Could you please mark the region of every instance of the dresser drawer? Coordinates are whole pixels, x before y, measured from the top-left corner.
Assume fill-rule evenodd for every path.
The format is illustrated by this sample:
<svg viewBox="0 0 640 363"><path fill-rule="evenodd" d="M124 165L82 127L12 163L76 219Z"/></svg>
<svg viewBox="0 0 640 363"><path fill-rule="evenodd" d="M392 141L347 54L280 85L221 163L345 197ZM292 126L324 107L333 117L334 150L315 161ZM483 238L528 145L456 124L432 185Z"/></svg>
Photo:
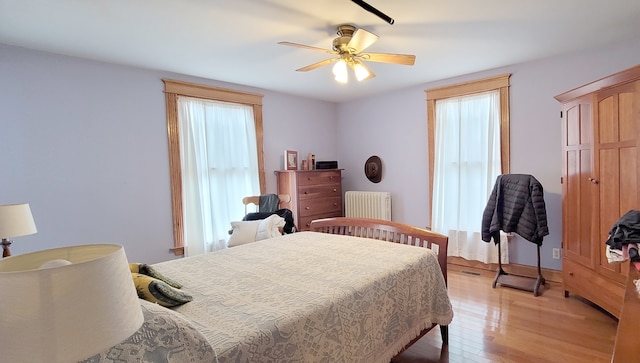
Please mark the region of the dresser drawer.
<svg viewBox="0 0 640 363"><path fill-rule="evenodd" d="M315 215L334 212L341 213L342 209L342 200L340 196L327 198L309 199L300 199L300 217Z"/></svg>
<svg viewBox="0 0 640 363"><path fill-rule="evenodd" d="M317 185L301 186L298 191L300 201L308 199L322 198L341 197L342 194L341 189L341 184L329 184L325 185Z"/></svg>
<svg viewBox="0 0 640 363"><path fill-rule="evenodd" d="M312 185L329 184L334 184L339 185L341 182L341 175L340 171L332 171L313 171L307 172L303 174L298 175L298 186Z"/></svg>
<svg viewBox="0 0 640 363"><path fill-rule="evenodd" d="M318 219L334 217L341 217L341 211L335 211L337 212L325 213L311 216L301 217L299 222L297 222L299 228L301 232L302 231L309 230L311 221Z"/></svg>

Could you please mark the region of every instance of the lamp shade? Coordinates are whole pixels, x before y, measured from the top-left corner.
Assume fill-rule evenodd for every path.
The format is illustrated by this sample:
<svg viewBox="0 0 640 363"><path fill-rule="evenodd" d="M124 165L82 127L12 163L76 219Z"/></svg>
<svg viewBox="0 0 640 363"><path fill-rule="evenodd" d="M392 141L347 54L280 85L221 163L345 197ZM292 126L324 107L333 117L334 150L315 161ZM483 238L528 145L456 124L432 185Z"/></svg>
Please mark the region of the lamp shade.
<svg viewBox="0 0 640 363"><path fill-rule="evenodd" d="M12 204L10 205L0 205L0 238L7 238L28 235L36 233L37 231L32 215L29 204Z"/></svg>
<svg viewBox="0 0 640 363"><path fill-rule="evenodd" d="M340 59L334 66L332 69L332 71L335 77L335 80L340 83L347 83L348 81L348 70L346 61L344 59Z"/></svg>
<svg viewBox="0 0 640 363"><path fill-rule="evenodd" d="M362 81L370 77L370 74L366 67L358 60L354 65L354 72L358 81Z"/></svg>
<svg viewBox="0 0 640 363"><path fill-rule="evenodd" d="M124 340L133 334L143 323L142 312L123 247L112 244L96 244L65 247L14 256L0 260L0 360L8 362L76 362L90 357Z"/></svg>

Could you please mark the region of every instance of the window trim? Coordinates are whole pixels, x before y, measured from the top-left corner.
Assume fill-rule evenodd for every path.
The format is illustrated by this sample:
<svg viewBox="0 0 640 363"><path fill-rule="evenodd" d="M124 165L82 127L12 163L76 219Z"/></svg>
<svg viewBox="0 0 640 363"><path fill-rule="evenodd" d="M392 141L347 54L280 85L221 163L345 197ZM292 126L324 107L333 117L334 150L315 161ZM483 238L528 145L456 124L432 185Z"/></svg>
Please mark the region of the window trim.
<svg viewBox="0 0 640 363"><path fill-rule="evenodd" d="M510 78L511 74L504 74L502 75L456 84L440 87L425 90L427 103L428 152L429 164L429 190L428 207L431 215L433 192L433 180L435 156L435 133L436 101L452 97L456 97L496 90L500 90L500 104L501 128L500 132L501 144L501 165L502 173L509 173L510 163L510 143L509 96Z"/></svg>
<svg viewBox="0 0 640 363"><path fill-rule="evenodd" d="M264 168L263 129L262 100L264 95L197 84L174 80L163 79L166 104L167 126L169 149L169 157L171 192L174 243L174 247L170 249L177 256L184 255L184 236L182 190L182 172L180 159L180 149L177 102L178 96L186 96L210 100L227 102L247 105L253 108L257 147L260 191L264 193L266 189L266 184Z"/></svg>

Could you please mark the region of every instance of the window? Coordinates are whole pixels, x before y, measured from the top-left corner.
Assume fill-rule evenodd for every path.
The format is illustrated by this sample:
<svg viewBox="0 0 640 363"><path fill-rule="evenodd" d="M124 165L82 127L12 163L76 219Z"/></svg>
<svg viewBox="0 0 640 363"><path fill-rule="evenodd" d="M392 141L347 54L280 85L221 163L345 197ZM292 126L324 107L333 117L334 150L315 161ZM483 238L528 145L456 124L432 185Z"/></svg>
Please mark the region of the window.
<svg viewBox="0 0 640 363"><path fill-rule="evenodd" d="M223 233L228 233L228 217L223 217L224 223L211 221L218 219L215 213L220 213L220 208L226 209L227 203L238 204L242 211L241 196L235 200L231 195L240 193L244 197L248 192L225 193L221 196L216 194L221 190L229 191L221 183L233 184L229 188L237 187L239 178L243 179L245 190L252 190L251 182L246 182L247 175L257 168L259 193L263 193L265 188L262 117L262 95L248 93L170 80L163 80L165 84L169 147L174 235L174 245L173 250L176 255L185 255L185 238L206 239L213 243L219 240ZM205 122L221 112L227 113L223 118L233 118L234 124L232 128L226 127L227 132L237 132L233 137L223 136L224 140L242 140L243 151L233 151L244 155L217 159L210 151L201 159L188 161L183 150L194 149L194 145L189 145L189 132L210 132L209 140L218 136L212 136L212 127L199 126L201 130L195 130L182 123L184 120L195 119ZM200 184L205 178L211 181L207 188L195 190L188 185L195 181ZM202 212L195 211L189 201L205 201L198 207ZM249 118L249 127L243 122ZM218 140L214 147L222 146ZM201 218L191 218L194 213ZM224 152L218 149L213 154ZM229 176L236 181L229 182ZM239 145L226 145L233 148ZM190 225L186 225L187 217ZM229 196L226 201L223 196ZM248 154L255 153L255 157Z"/></svg>
<svg viewBox="0 0 640 363"><path fill-rule="evenodd" d="M481 240L481 224L483 211L498 174L508 173L509 157L509 74L453 86L427 90L427 103L429 148L431 224L433 230L449 236L449 255L462 257L468 260L478 260L485 263L497 262L497 250L490 245ZM503 261L508 261L507 243L500 243L504 252Z"/></svg>

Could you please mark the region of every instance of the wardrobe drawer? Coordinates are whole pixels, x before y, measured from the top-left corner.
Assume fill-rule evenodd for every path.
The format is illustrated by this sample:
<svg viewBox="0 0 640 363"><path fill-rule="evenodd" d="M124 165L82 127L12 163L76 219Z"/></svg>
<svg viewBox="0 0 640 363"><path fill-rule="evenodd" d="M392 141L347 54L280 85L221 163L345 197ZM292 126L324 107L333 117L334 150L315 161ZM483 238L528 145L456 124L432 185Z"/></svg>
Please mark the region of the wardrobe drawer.
<svg viewBox="0 0 640 363"><path fill-rule="evenodd" d="M563 282L565 293L572 293L583 297L595 303L603 308L613 315L619 318L624 294L624 285L612 281L604 278L593 270L572 261L564 257L563 262Z"/></svg>

